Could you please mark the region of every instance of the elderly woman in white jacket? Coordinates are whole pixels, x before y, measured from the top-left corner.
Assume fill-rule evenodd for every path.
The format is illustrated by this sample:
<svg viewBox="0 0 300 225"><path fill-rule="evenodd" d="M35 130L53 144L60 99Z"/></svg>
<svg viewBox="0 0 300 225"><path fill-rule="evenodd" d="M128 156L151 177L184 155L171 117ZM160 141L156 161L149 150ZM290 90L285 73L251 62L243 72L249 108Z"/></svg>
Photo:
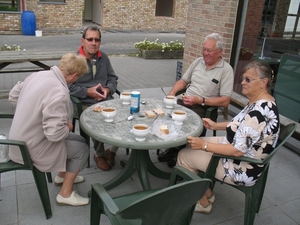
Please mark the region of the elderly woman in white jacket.
<svg viewBox="0 0 300 225"><path fill-rule="evenodd" d="M83 182L84 178L78 175L80 171L86 168L89 152L89 148L84 138L71 132L73 127L71 122L72 118L69 90L68 85L76 80L88 71L86 60L82 57L72 53L68 53L63 56L58 67L54 66L48 71L41 71L30 75L22 82L18 82L9 93L9 100L16 108L9 135L9 138L26 142L32 160L35 167L44 172L59 172L55 179L55 184L62 184L61 189L56 199L58 205L71 205L76 206L89 204L89 199L79 196L73 189L73 183ZM10 146L9 155L10 159L18 163L23 163L20 152L16 148L16 146Z"/></svg>

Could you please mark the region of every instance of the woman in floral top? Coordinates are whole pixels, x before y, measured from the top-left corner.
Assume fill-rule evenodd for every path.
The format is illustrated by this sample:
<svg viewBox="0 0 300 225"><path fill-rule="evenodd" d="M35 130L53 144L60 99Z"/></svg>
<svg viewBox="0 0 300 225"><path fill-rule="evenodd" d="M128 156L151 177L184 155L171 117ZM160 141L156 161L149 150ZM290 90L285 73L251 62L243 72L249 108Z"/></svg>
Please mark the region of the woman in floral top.
<svg viewBox="0 0 300 225"><path fill-rule="evenodd" d="M279 130L280 126L278 109L275 100L270 93L270 87L272 71L268 64L254 60L243 69L241 78L242 92L249 100L247 106L236 116L229 122L223 122L217 123L207 118L203 118L203 124L207 129L218 130L226 130L226 135L223 137L188 137L189 147L181 151L178 156L178 164L196 173L200 170L205 172L209 163L213 153L239 157L244 156L252 158L261 159L273 151L276 145L279 134ZM239 185L250 186L254 185L264 168L250 163L224 158L219 161L215 177L220 180L233 185ZM209 188L204 197L196 205L195 211L203 213L210 213L215 197Z"/></svg>

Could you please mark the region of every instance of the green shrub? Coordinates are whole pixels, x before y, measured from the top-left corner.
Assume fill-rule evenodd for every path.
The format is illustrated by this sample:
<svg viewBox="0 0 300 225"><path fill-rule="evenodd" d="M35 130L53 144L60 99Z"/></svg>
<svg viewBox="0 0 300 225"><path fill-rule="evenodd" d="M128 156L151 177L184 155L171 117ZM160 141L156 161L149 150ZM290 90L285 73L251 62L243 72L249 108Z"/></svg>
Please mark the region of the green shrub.
<svg viewBox="0 0 300 225"><path fill-rule="evenodd" d="M0 49L0 51L21 51L21 47L16 45L15 44L11 46L4 44ZM24 52L26 49L23 49Z"/></svg>
<svg viewBox="0 0 300 225"><path fill-rule="evenodd" d="M137 42L133 46L139 50L139 54L141 54L141 51L144 50L158 50L163 52L165 51L184 50L184 42L181 42L177 40L174 42L175 41L171 41L168 43L160 43L158 39L157 39L153 42L149 41L146 37L144 40L145 41Z"/></svg>

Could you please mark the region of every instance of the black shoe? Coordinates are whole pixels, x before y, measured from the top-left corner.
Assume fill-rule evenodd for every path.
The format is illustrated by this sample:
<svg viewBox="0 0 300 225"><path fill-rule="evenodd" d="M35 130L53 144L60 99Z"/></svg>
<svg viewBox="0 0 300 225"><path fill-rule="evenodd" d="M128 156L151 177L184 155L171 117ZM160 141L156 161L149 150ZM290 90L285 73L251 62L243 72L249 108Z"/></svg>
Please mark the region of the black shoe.
<svg viewBox="0 0 300 225"><path fill-rule="evenodd" d="M174 154L177 154L177 148L168 148L170 149L166 149L165 151L158 155L158 160L161 162L167 162L171 160L173 158Z"/></svg>
<svg viewBox="0 0 300 225"><path fill-rule="evenodd" d="M177 161L177 154L169 161L168 161L167 165L172 168L176 165Z"/></svg>

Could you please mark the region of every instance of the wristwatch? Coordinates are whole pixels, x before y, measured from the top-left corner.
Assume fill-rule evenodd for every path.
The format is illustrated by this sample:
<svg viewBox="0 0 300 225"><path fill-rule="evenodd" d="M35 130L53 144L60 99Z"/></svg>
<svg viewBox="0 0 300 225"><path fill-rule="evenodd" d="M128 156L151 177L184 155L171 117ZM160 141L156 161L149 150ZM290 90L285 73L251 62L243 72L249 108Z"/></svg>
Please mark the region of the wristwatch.
<svg viewBox="0 0 300 225"><path fill-rule="evenodd" d="M203 100L201 104L203 106L205 106L205 98L202 98Z"/></svg>
<svg viewBox="0 0 300 225"><path fill-rule="evenodd" d="M204 151L207 152L208 142L206 142L204 146Z"/></svg>

